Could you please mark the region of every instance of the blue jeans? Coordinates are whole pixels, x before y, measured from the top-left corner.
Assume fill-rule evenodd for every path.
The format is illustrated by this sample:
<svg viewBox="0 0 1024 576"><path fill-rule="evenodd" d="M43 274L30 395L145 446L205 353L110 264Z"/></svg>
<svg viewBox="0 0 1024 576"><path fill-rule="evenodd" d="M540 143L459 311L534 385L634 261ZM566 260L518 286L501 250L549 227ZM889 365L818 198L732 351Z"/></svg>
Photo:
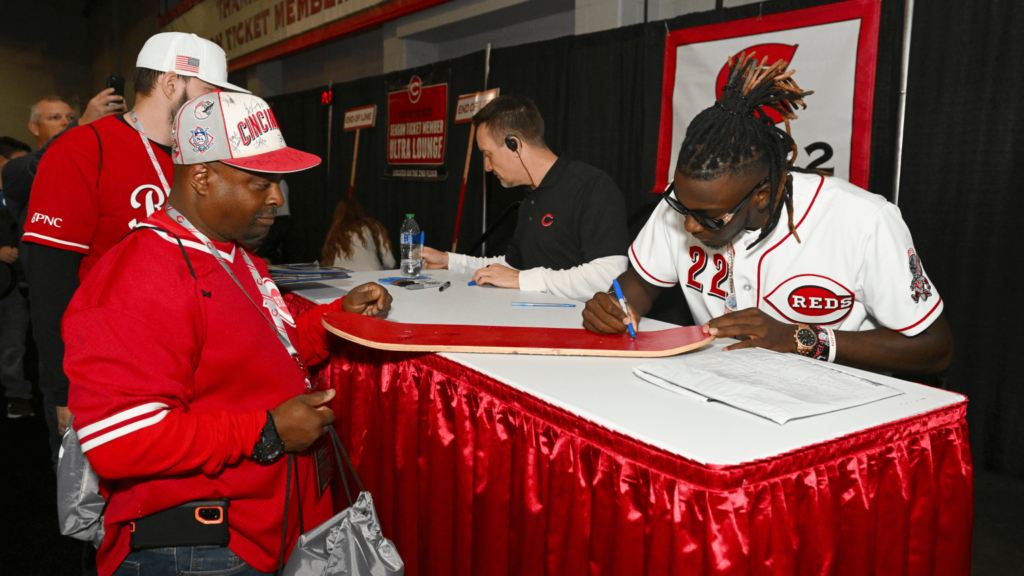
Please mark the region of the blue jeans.
<svg viewBox="0 0 1024 576"><path fill-rule="evenodd" d="M185 576L193 574L211 576L257 576L269 574L255 570L243 561L227 547L211 546L197 546L193 547L162 548L130 552L113 576Z"/></svg>

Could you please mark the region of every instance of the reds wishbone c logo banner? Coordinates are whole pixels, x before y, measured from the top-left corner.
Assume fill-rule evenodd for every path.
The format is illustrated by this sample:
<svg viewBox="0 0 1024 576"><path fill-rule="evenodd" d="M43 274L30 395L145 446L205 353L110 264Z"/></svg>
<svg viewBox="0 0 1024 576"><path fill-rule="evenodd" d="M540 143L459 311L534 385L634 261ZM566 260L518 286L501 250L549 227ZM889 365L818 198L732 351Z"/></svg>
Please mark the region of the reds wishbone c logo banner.
<svg viewBox="0 0 1024 576"><path fill-rule="evenodd" d="M796 110L799 119L791 123L793 136L798 146L797 166L833 170L835 175L863 188L867 188L870 164L871 123L877 52L880 5L876 0L853 0L824 6L700 27L675 30L668 35L666 46L656 185L652 192L661 193L674 175L676 159L688 125L699 112L711 106L720 94L727 76L727 61L730 56L753 52L759 61L767 55L769 65L780 59L788 61L799 87L815 92L806 98L807 110Z"/></svg>

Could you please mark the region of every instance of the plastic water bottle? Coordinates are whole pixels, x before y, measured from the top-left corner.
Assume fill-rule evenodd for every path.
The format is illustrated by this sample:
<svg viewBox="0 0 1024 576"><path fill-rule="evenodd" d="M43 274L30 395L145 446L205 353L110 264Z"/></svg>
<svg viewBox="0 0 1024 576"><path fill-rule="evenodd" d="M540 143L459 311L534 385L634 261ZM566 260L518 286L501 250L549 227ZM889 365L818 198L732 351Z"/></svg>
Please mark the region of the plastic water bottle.
<svg viewBox="0 0 1024 576"><path fill-rule="evenodd" d="M418 276L421 270L421 258L420 229L415 220L413 214L407 214L407 218L403 223L400 230L400 237L401 273L405 276Z"/></svg>

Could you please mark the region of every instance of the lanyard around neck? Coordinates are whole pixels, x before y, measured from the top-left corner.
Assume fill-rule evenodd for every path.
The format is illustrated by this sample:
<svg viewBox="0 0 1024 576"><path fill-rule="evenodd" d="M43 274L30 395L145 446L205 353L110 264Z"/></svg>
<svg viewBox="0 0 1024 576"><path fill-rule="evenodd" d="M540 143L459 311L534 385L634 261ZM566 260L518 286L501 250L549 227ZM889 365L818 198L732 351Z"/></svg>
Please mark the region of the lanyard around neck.
<svg viewBox="0 0 1024 576"><path fill-rule="evenodd" d="M171 189L169 184L162 170L143 127L134 110L130 110L129 115L133 126L139 134L148 154L166 195L169 197Z"/></svg>
<svg viewBox="0 0 1024 576"><path fill-rule="evenodd" d="M262 294L264 303L270 313L269 320L260 306L256 304L240 282L217 247L203 234L197 229L179 212L169 205L164 209L169 217L187 230L201 242L221 265L242 292L274 330L280 341L288 353L299 365L305 376L308 390L312 388L308 372L302 363L297 350L293 346L288 335L280 310L278 299L271 290L275 286L271 280L263 278L247 254L244 249L240 249L244 260L253 277L256 284Z"/></svg>

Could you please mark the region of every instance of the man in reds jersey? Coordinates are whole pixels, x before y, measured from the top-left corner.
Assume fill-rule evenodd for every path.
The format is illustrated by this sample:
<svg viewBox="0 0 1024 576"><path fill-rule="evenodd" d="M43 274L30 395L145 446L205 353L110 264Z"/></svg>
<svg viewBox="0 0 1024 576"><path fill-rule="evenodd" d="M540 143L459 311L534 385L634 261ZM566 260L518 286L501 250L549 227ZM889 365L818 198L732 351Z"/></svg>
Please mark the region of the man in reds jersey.
<svg viewBox="0 0 1024 576"><path fill-rule="evenodd" d="M165 33L150 37L139 54L134 78L136 97L134 109L126 114L107 117L86 126L72 129L51 144L41 162L32 189L22 241L27 245L28 278L32 286L32 328L40 357L40 380L54 461L70 414L67 409L67 379L62 370L64 350L60 335L60 320L76 288L107 250L163 206L173 178L169 153L173 116L186 100L220 87L245 92L227 81L225 52L217 45L191 34ZM148 138L151 152L143 144Z"/></svg>
<svg viewBox="0 0 1024 576"><path fill-rule="evenodd" d="M743 56L731 66L728 82L719 100L692 120L680 149L674 182L629 250L630 269L618 278L637 322L662 289L681 283L693 316L711 335L742 339L726 351L755 346L877 371L932 373L946 369L952 360L953 338L943 314L943 301L928 279L898 209L883 198L835 178L793 167L797 148L788 130L795 108L806 94L792 80L783 60L769 67ZM627 326L626 316L613 297L601 292L588 302L583 314L584 327L597 333L623 333ZM786 131L775 126L784 119Z"/></svg>
<svg viewBox="0 0 1024 576"><path fill-rule="evenodd" d="M298 453L293 493L285 491L289 462L283 452L301 453L326 431L334 417L327 405L335 391L309 393L308 367L328 358L329 335L320 321L324 311L335 310L386 317L392 297L377 283L357 286L343 299L293 319L261 259L243 245L266 234L283 199L279 186L281 175L319 165L318 157L287 147L267 103L252 95L212 92L186 103L177 114L173 153L175 181L166 205L99 260L74 296L62 324L67 348L65 367L71 382L69 401L81 447L101 479L101 490L106 500L105 535L96 560L100 574L263 574L277 569L282 543L282 522L287 524L285 552L291 552L299 535L299 505L307 529L323 522L333 514L330 491L319 494L313 455ZM214 546L218 541L188 541L196 536L138 520L198 500L229 499L226 516L230 547ZM133 541L162 539L164 548L129 552ZM292 502L287 520L284 516L286 493Z"/></svg>

